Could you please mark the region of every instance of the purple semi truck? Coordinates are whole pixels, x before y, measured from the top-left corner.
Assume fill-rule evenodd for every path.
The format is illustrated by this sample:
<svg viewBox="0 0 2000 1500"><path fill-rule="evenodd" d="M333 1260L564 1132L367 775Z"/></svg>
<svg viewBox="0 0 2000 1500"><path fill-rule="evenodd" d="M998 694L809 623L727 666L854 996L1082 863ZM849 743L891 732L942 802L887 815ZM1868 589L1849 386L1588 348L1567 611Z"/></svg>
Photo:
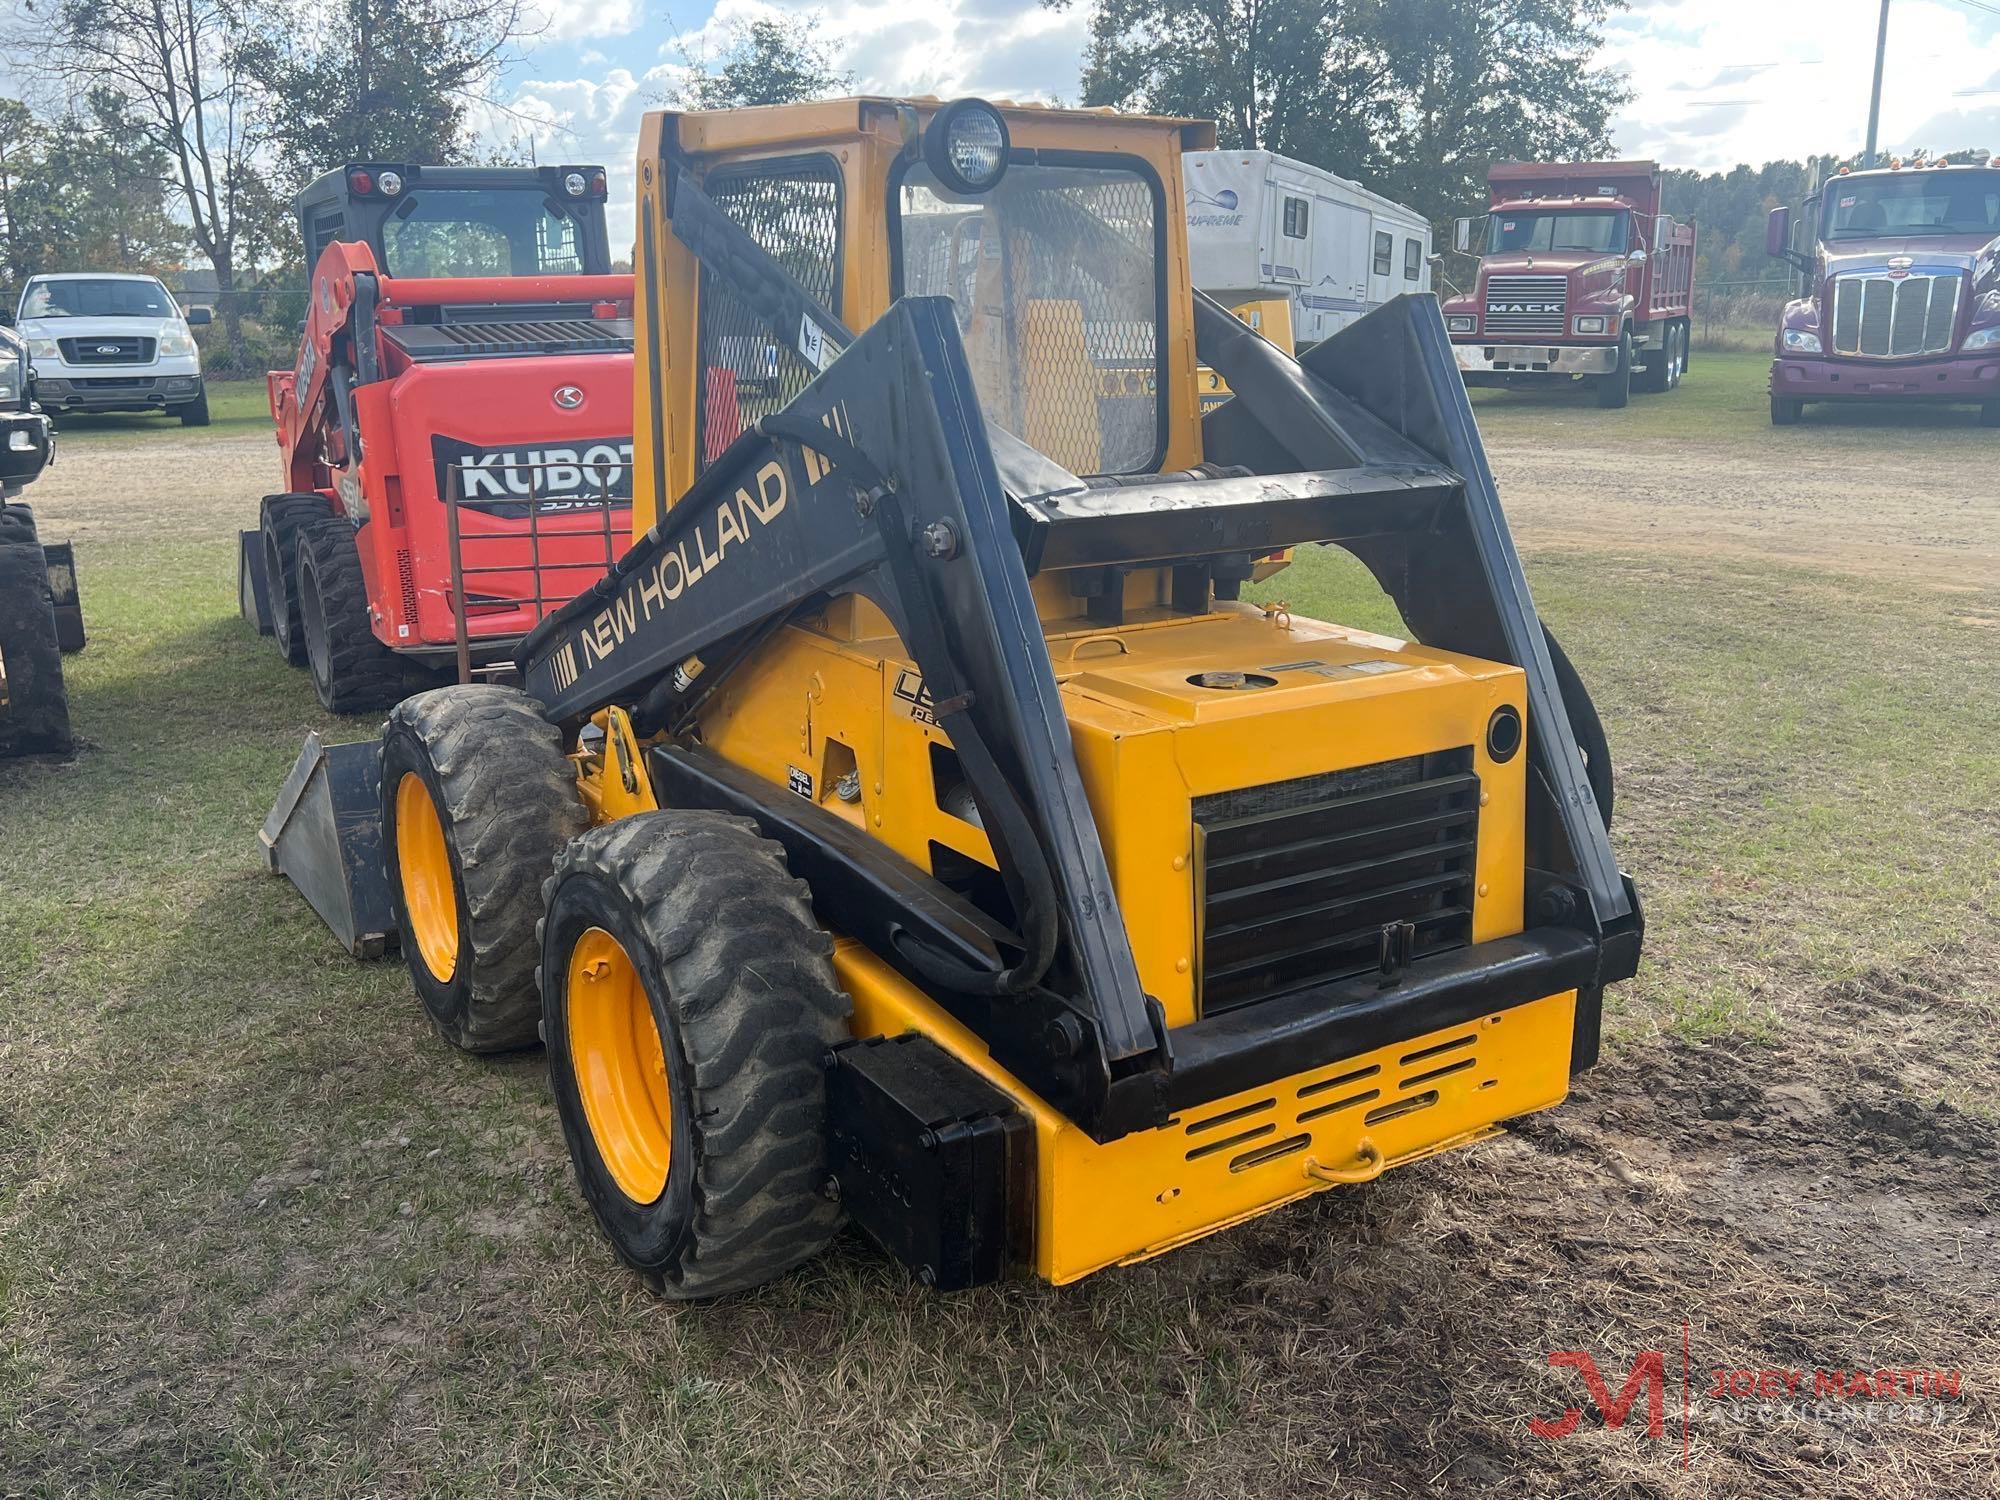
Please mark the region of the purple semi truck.
<svg viewBox="0 0 2000 1500"><path fill-rule="evenodd" d="M1777 426L1796 423L1808 402L1865 401L1970 403L1979 405L1983 426L2000 426L2000 168L1927 162L1863 171L1842 168L1807 198L1804 207L1812 242L1810 253L1793 247L1792 210L1773 209L1767 228L1767 250L1799 271L1803 295L1787 304L1777 336L1770 378L1771 421Z"/></svg>

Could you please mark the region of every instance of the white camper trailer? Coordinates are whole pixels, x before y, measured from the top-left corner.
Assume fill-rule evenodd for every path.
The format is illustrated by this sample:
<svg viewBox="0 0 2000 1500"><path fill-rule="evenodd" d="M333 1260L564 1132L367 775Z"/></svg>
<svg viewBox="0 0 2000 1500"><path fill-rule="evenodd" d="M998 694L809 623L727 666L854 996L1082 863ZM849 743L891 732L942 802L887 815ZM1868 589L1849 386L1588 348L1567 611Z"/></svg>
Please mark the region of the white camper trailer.
<svg viewBox="0 0 2000 1500"><path fill-rule="evenodd" d="M1185 208L1194 285L1228 306L1270 297L1290 300L1296 341L1301 348L1328 336L1402 292L1431 291L1431 229L1421 214L1319 168L1269 152L1217 150L1184 154Z"/></svg>

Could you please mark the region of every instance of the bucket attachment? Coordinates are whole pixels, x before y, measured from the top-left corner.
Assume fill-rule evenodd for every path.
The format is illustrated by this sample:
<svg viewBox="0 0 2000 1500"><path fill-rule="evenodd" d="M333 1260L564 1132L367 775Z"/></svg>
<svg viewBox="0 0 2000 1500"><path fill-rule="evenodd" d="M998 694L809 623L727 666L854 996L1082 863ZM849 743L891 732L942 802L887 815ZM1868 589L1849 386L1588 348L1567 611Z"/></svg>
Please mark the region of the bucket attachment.
<svg viewBox="0 0 2000 1500"><path fill-rule="evenodd" d="M354 958L375 958L395 945L396 935L384 862L380 807L380 748L374 741L328 746L311 732L260 834L267 868L290 879Z"/></svg>
<svg viewBox="0 0 2000 1500"><path fill-rule="evenodd" d="M64 655L81 651L87 643L76 578L72 543L44 544L43 549L59 648Z"/></svg>
<svg viewBox="0 0 2000 1500"><path fill-rule="evenodd" d="M268 584L264 564L261 531L239 531L238 568L239 611L243 619L254 626L260 635L269 635L274 631Z"/></svg>

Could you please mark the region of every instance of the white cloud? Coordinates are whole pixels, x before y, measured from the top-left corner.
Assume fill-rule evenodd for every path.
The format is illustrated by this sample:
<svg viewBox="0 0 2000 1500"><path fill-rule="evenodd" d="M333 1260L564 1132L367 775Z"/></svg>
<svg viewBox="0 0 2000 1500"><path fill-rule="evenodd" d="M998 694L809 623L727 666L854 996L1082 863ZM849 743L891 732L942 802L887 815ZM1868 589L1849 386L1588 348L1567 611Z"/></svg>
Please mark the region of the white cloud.
<svg viewBox="0 0 2000 1500"><path fill-rule="evenodd" d="M943 0L930 4L898 3L772 4L762 0L720 0L699 25L654 41L634 34L626 44L576 52L569 60L580 72L600 66L606 51L624 60L594 77L538 77L518 82L504 111L489 111L478 132L489 145L525 150L530 141L538 160L603 163L610 180L609 227L614 249L629 245L633 231L635 155L643 113L663 106L692 60L715 59L728 49L735 26L768 14L813 15L818 32L839 40L833 64L854 74L857 92L949 96L972 94L1019 100L1076 99L1088 16L1082 5L1057 13L1027 0ZM545 40L607 36L636 30L636 0L595 0L575 7L556 5L553 13L568 30ZM634 53L646 50L660 60L642 73L633 73Z"/></svg>
<svg viewBox="0 0 2000 1500"><path fill-rule="evenodd" d="M539 25L530 43L534 47L585 39L621 36L632 32L639 26L642 16L641 0L544 0L530 11Z"/></svg>
<svg viewBox="0 0 2000 1500"><path fill-rule="evenodd" d="M1622 154L1653 157L1670 166L1715 170L1826 151L1858 153L1864 144L1880 6L1876 0L1822 0L1811 7L1735 0L1641 0L1610 26L1603 60L1627 68L1637 97L1613 122L1612 137ZM1897 0L1890 22L1880 133L1881 149L1893 152L2000 144L2000 91L1979 98L1979 91L1996 88L1992 19L1948 0Z"/></svg>
<svg viewBox="0 0 2000 1500"><path fill-rule="evenodd" d="M551 28L529 54L540 74L515 85L511 111L487 120L482 134L493 144L532 140L538 159L602 162L610 173L612 242L630 242L634 159L641 115L664 101L691 61L714 60L728 49L734 27L763 15L811 16L815 33L837 40L834 59L864 92L1076 101L1090 9L1086 0L1055 12L1032 0L703 0L642 14L640 0L541 0ZM1821 0L1811 5L1755 0L1635 0L1609 24L1602 61L1627 69L1637 97L1612 123L1613 140L1621 154L1654 157L1669 166L1714 170L1828 150L1859 151L1864 137L1879 0ZM1881 136L1885 151L2000 144L2000 61L1995 18L1952 0L1896 0L1891 22Z"/></svg>

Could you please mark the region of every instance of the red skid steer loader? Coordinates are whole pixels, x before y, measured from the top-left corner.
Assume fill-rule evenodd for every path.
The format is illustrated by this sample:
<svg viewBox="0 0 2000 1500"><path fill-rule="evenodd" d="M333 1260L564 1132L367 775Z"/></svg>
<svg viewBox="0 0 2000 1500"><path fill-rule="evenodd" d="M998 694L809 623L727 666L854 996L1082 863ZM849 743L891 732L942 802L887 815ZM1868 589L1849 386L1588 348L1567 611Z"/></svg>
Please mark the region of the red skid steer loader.
<svg viewBox="0 0 2000 1500"><path fill-rule="evenodd" d="M321 175L295 201L312 270L306 324L294 368L268 376L285 489L263 498L257 530L240 533L239 600L243 615L311 673L322 705L343 714L386 707L455 664L459 679L506 662L516 642L549 611L603 576L629 536L632 364L631 275L611 273L604 218L605 174L600 167L464 168L368 163Z"/></svg>

